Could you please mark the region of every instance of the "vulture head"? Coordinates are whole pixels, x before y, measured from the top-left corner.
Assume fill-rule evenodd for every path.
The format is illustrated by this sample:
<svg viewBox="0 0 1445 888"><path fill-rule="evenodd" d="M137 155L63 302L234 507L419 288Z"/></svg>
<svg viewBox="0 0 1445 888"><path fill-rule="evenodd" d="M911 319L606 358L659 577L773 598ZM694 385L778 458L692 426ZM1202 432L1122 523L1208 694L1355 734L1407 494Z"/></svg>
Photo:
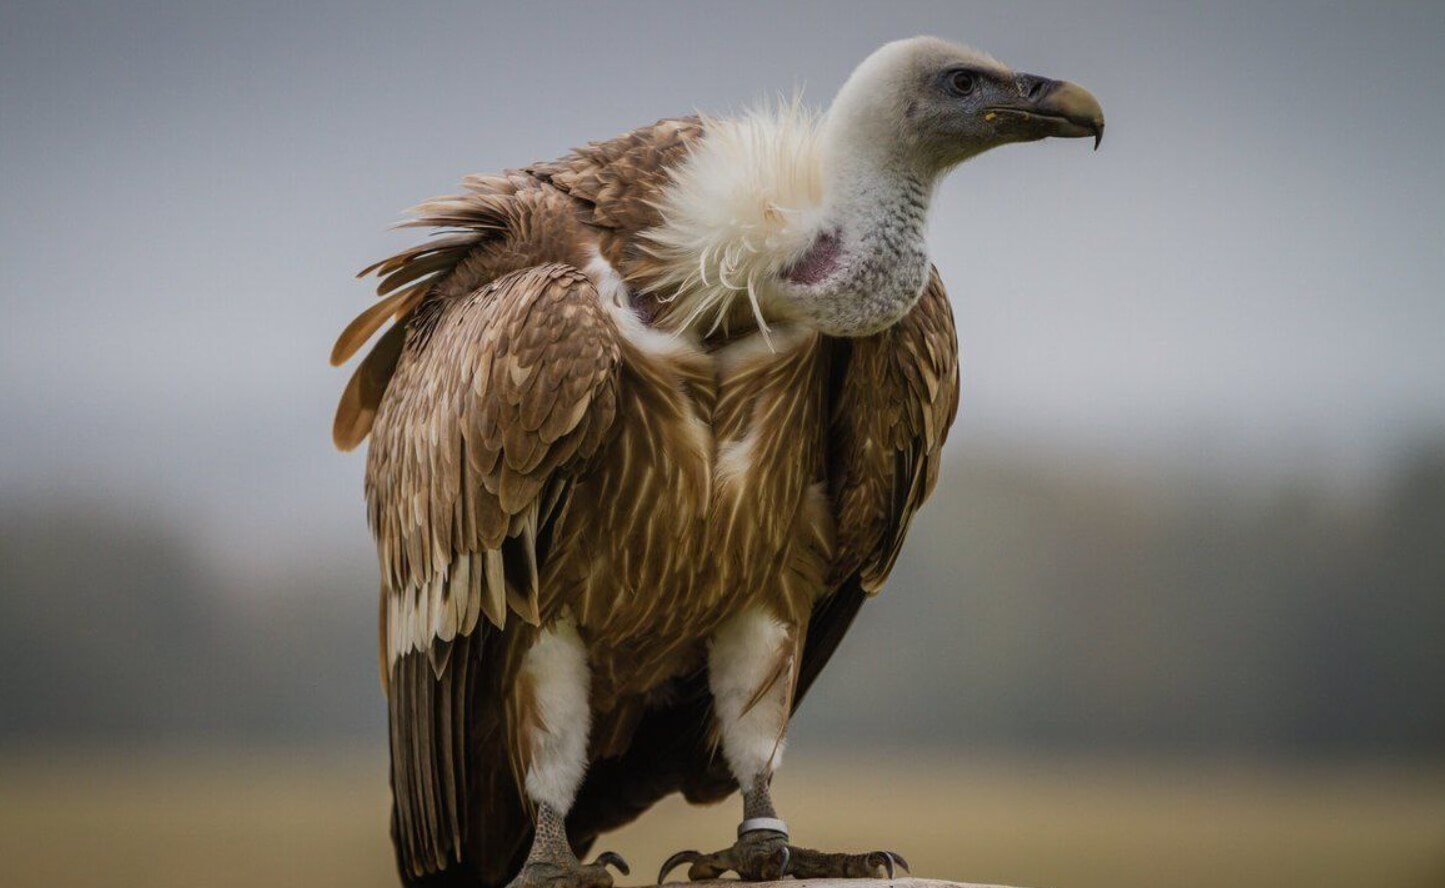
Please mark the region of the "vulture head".
<svg viewBox="0 0 1445 888"><path fill-rule="evenodd" d="M774 289L774 308L833 336L861 336L881 331L902 318L916 302L927 280L930 266L924 242L925 217L937 182L959 163L999 145L1053 137L1102 139L1104 116L1098 101L1086 90L1069 82L1016 72L986 54L926 35L883 45L860 64L843 85L821 121L817 146L822 188L821 204L799 249L782 269L780 285Z"/></svg>
<svg viewBox="0 0 1445 888"><path fill-rule="evenodd" d="M1088 91L1072 83L1014 71L986 54L930 36L890 42L874 52L857 67L839 92L826 115L825 146L834 160L844 160L848 154L877 152L914 169L920 176L935 177L966 159L1000 145L1051 137L1094 137L1096 148L1103 135L1104 117L1100 105Z"/></svg>

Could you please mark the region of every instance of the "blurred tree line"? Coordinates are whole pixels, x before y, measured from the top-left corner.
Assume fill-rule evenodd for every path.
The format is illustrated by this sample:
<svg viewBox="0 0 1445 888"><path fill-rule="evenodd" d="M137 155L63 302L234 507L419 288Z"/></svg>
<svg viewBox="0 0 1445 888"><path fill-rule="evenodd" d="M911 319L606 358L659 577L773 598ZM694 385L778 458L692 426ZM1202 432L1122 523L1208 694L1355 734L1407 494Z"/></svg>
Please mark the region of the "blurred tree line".
<svg viewBox="0 0 1445 888"><path fill-rule="evenodd" d="M1327 484L1295 480L1262 487L1152 472L1103 472L1056 460L955 452L888 588L868 607L801 714L797 734L814 740L1072 750L1144 750L1281 755L1438 753L1445 748L1445 443L1417 451L1378 491L1345 497ZM327 552L281 579L222 580L183 529L108 505L9 503L0 514L0 740L310 739L381 735L385 717L377 677L374 566Z"/></svg>

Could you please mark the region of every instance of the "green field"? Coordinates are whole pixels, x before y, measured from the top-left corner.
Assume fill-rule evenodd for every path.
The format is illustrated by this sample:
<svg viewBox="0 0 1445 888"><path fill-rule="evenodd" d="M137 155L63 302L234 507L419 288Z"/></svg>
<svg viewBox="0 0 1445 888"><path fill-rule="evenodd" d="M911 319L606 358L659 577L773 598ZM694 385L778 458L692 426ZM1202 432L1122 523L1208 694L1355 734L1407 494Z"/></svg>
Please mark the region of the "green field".
<svg viewBox="0 0 1445 888"><path fill-rule="evenodd" d="M840 849L897 848L909 857L919 875L1044 888L1127 888L1131 886L1274 886L1422 888L1445 887L1445 768L1263 768L1179 763L1067 760L954 760L937 756L862 750L821 756L797 750L777 781L776 796L800 843ZM0 756L0 880L5 886L125 886L208 888L230 886L387 886L395 884L386 834L385 763L369 755L250 751L232 754ZM644 884L666 854L684 847L712 848L728 842L739 814L734 803L698 810L674 800L600 846L620 851L635 865L631 883Z"/></svg>

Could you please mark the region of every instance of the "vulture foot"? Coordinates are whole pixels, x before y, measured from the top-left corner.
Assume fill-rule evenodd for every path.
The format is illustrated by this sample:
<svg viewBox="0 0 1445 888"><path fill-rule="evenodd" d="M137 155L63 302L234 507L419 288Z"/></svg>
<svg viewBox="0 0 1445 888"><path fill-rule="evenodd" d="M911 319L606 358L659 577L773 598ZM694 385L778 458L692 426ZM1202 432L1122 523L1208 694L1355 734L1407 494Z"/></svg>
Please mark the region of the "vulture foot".
<svg viewBox="0 0 1445 888"><path fill-rule="evenodd" d="M775 881L787 875L800 879L825 878L893 878L897 868L909 871L907 861L896 852L878 851L859 854L831 853L791 845L784 834L767 831L745 833L732 847L707 855L693 850L675 853L662 865L657 884L662 885L671 871L684 863L689 863L687 878L694 881L715 879L727 872L734 872L743 881Z"/></svg>
<svg viewBox="0 0 1445 888"><path fill-rule="evenodd" d="M549 860L536 860L528 862L506 888L613 888L613 878L607 867L611 865L624 875L630 874L629 867L620 855L609 851L599 855L592 864L585 865L575 860L568 862L557 862Z"/></svg>

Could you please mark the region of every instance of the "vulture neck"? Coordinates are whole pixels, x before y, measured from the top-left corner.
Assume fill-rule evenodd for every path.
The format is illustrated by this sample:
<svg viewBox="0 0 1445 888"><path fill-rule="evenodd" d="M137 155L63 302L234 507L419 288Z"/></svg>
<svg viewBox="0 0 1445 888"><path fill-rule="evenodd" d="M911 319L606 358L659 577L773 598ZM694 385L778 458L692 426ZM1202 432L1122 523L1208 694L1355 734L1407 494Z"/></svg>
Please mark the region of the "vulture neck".
<svg viewBox="0 0 1445 888"><path fill-rule="evenodd" d="M894 144L867 144L868 133L858 133L841 127L825 127L821 153L825 187L824 213L841 220L884 216L880 209L916 208L906 219L926 217L940 174L911 159Z"/></svg>
<svg viewBox="0 0 1445 888"><path fill-rule="evenodd" d="M862 261L894 258L889 244L922 244L926 233L927 214L937 182L937 175L920 169L891 151L846 144L836 148L825 142L824 153L825 200L821 217L822 232L836 232L846 248L860 249L863 253L854 257Z"/></svg>
<svg viewBox="0 0 1445 888"><path fill-rule="evenodd" d="M811 248L797 267L802 273L793 280L809 289L815 302L832 306L838 326L860 332L879 329L898 320L916 301L928 279L929 265L926 244L927 215L940 174L910 159L893 138L872 138L876 135L830 121L824 127L821 153L824 191Z"/></svg>
<svg viewBox="0 0 1445 888"><path fill-rule="evenodd" d="M665 330L726 339L760 329L766 339L770 323L797 321L830 335L868 335L898 321L917 300L930 274L925 242L926 215L940 172L915 161L896 133L878 133L877 113L833 110L820 121L795 105L708 122L708 136L679 169L658 203L663 223L645 233L650 264L638 277L641 287L665 294L649 323Z"/></svg>

